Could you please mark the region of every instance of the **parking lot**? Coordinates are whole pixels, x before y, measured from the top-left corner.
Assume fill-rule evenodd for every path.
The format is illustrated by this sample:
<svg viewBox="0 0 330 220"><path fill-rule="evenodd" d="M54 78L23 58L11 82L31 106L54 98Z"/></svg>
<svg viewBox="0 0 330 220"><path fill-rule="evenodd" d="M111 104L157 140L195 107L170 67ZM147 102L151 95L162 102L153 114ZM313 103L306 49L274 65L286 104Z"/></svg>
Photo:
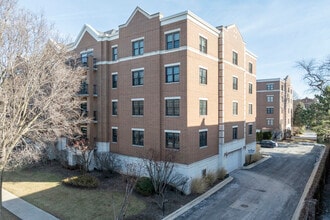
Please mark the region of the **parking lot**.
<svg viewBox="0 0 330 220"><path fill-rule="evenodd" d="M271 156L268 160L248 170L237 170L229 174L235 179L223 188L176 219L277 219L291 219L294 213L314 166L320 155L322 147L309 143L303 142L299 143L279 143L279 146L275 148L261 148L262 153Z"/></svg>

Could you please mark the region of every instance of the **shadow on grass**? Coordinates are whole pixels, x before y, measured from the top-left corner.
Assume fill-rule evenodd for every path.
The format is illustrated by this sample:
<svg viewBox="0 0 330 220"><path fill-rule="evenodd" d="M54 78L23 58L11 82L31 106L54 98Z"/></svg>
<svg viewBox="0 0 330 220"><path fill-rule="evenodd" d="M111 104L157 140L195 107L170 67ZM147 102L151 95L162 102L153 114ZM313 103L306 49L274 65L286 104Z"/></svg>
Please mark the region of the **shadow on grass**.
<svg viewBox="0 0 330 220"><path fill-rule="evenodd" d="M62 179L77 173L74 171L64 171L59 172L51 166L47 168L37 168L21 170L15 172L5 173L4 188L22 199L61 219L113 219L115 214L119 211L121 203L124 197L123 192L100 188L94 189L82 189L70 187L61 184ZM146 206L144 202L133 196L132 196L127 215L135 215L142 211ZM65 172L69 173L65 176Z"/></svg>

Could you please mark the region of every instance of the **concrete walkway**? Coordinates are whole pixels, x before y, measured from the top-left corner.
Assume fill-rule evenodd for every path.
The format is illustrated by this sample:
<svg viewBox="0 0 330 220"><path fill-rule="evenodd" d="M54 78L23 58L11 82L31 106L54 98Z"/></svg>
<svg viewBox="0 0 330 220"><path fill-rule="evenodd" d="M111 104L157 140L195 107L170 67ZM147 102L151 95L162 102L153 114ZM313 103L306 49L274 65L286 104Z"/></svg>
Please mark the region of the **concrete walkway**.
<svg viewBox="0 0 330 220"><path fill-rule="evenodd" d="M23 220L59 220L59 219L46 212L31 204L23 200L3 189L2 192L3 203L3 207L10 211L11 212L19 218Z"/></svg>

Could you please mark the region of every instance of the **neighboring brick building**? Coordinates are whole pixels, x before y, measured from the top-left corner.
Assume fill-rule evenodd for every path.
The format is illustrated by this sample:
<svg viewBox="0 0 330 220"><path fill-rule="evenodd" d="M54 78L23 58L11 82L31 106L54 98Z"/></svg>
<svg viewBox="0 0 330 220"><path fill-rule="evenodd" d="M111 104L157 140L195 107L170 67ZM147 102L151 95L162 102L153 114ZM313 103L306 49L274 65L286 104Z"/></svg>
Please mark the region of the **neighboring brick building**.
<svg viewBox="0 0 330 220"><path fill-rule="evenodd" d="M257 80L257 130L264 131L271 131L274 139L283 139L286 131L291 131L293 111L293 88L289 76L288 76L283 79L278 78L268 79L261 79Z"/></svg>
<svg viewBox="0 0 330 220"><path fill-rule="evenodd" d="M100 32L87 25L83 27L75 42L69 47L81 55L82 63L86 64L87 81L81 94L88 104L82 106L90 117L95 118L94 122L86 126L87 137L97 146L98 151L109 151L118 154L122 162L140 161L139 157L152 147L162 159L165 151L175 151L176 171L192 178L199 177L204 173L223 167L230 171L244 165L246 151L255 149L256 87L256 56L247 50L241 34L235 25L215 28L189 11L165 17L158 13L151 15L137 7L125 24L119 26L118 30Z"/></svg>

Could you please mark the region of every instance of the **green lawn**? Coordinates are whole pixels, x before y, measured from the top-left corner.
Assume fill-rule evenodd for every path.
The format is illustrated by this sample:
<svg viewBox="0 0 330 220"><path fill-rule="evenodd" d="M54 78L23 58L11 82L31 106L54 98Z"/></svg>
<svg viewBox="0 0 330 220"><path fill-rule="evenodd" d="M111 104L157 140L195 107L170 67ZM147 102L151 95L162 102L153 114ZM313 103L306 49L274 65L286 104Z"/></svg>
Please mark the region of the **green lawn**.
<svg viewBox="0 0 330 220"><path fill-rule="evenodd" d="M53 173L47 170L29 169L5 174L5 181L3 185L5 189L23 199L48 212L61 219L77 219L81 220L86 219L113 219L114 211L118 212L123 196L123 192L114 192L104 189L79 189L62 185L61 180L66 177L58 173ZM146 207L144 203L132 195L127 215L133 215L138 213Z"/></svg>

